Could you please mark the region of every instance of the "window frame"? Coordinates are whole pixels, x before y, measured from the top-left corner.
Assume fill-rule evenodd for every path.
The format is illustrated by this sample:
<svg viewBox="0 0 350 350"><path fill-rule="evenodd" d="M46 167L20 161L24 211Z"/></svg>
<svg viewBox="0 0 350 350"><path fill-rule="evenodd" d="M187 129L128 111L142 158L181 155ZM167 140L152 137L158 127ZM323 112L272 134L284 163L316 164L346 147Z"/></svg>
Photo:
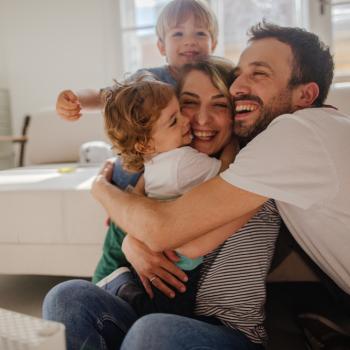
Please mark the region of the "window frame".
<svg viewBox="0 0 350 350"><path fill-rule="evenodd" d="M350 0L294 0L296 5L297 11L299 13L297 25L303 27L312 32L316 33L332 50L333 46L332 37L332 13L331 8L335 2L338 3L350 3ZM119 9L117 11L119 27L120 32L119 35L120 42L123 43L124 33L146 29L154 28L154 25L140 26L135 25L123 28L121 19L122 13L122 0L117 0ZM223 16L224 10L222 0L206 0L217 16L219 24L219 28L223 26ZM350 83L350 74L339 74L334 76L333 84L342 83ZM215 51L215 55L223 55L224 49L223 31L219 31L218 45ZM125 72L124 46L122 43L118 54L119 60L122 64L121 71Z"/></svg>

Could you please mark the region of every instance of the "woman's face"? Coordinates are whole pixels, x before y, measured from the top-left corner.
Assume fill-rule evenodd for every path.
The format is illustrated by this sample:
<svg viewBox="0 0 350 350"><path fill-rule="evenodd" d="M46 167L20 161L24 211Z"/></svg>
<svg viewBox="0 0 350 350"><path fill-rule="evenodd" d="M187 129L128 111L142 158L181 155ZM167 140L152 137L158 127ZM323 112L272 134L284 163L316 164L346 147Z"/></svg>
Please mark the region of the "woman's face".
<svg viewBox="0 0 350 350"><path fill-rule="evenodd" d="M192 146L201 152L212 155L220 151L229 141L232 135L233 125L232 112L230 108L228 99L215 87L208 76L204 73L197 70L193 70L187 74L180 95L180 105L182 114L189 118L193 135Z"/></svg>

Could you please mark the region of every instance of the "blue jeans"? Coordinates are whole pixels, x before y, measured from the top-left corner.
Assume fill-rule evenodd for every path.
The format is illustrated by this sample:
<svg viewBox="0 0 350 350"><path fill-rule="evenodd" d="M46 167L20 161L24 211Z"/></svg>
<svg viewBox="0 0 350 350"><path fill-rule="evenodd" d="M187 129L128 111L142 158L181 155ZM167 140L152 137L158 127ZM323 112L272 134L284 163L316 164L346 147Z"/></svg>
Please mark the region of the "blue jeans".
<svg viewBox="0 0 350 350"><path fill-rule="evenodd" d="M152 314L140 318L131 328L127 334L122 344L121 350L179 350L183 349L190 350L261 350L265 348L261 345L255 344L251 342L240 332L221 325L215 325L194 319L177 315L165 314Z"/></svg>
<svg viewBox="0 0 350 350"><path fill-rule="evenodd" d="M67 350L77 350L118 349L131 326L137 319L137 315L128 303L117 297L113 296L90 282L83 280L71 280L59 284L50 290L44 299L43 308L43 318L45 319L62 322L66 328Z"/></svg>
<svg viewBox="0 0 350 350"><path fill-rule="evenodd" d="M154 295L153 299L150 299L143 286L141 281L135 271L124 272L102 287L101 288L105 290L110 294L117 295L129 304L134 310L139 317L153 313L166 313L192 317L194 312L195 300L197 289L197 285L200 275L200 266L195 269L187 272L186 273L189 279L186 285L186 291L183 293L177 293L174 299L169 298L158 289L152 286L152 288Z"/></svg>
<svg viewBox="0 0 350 350"><path fill-rule="evenodd" d="M117 158L115 162L115 163L112 175L112 183L116 186L123 190L124 190L130 185L134 187L137 183L138 180L142 174L142 172L130 172L123 169L122 164L120 158Z"/></svg>
<svg viewBox="0 0 350 350"><path fill-rule="evenodd" d="M70 280L56 286L46 295L43 306L43 318L60 322L66 326L67 350L102 350L107 349L138 350L142 349L153 350L198 349L237 350L255 350L264 348L260 345L250 342L241 332L233 330L222 325L216 325L186 317L161 313L144 316L137 321L137 316L131 306L120 298L113 296L90 282L82 280Z"/></svg>

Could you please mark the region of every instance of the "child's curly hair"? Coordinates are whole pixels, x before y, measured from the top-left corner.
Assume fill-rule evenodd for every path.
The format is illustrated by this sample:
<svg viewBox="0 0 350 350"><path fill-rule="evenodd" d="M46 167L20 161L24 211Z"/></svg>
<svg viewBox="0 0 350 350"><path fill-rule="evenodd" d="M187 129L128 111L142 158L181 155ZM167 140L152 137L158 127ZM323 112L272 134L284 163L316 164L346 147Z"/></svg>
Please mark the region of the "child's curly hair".
<svg viewBox="0 0 350 350"><path fill-rule="evenodd" d="M105 129L113 146L121 157L124 168L131 171L142 171L145 158L143 153L139 151L141 147L134 147L138 144L146 147L152 136L152 131L154 124L158 119L162 111L169 103L175 94L173 89L170 85L156 80L150 75L145 75L140 76L135 80L129 80L123 83L117 83L112 87L105 91L105 106L104 111Z"/></svg>

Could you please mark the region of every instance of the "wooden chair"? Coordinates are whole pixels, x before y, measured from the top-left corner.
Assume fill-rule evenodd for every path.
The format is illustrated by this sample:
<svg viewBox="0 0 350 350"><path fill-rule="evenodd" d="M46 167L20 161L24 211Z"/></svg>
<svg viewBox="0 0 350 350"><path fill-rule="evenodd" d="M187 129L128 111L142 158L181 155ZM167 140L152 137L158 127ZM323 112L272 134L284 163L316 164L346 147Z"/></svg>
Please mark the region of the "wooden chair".
<svg viewBox="0 0 350 350"><path fill-rule="evenodd" d="M9 142L16 143L20 144L20 148L18 164L19 167L22 167L24 164L25 146L28 140L27 133L30 122L31 117L28 115L26 115L23 122L22 131L20 136L16 136L0 135L0 142Z"/></svg>

